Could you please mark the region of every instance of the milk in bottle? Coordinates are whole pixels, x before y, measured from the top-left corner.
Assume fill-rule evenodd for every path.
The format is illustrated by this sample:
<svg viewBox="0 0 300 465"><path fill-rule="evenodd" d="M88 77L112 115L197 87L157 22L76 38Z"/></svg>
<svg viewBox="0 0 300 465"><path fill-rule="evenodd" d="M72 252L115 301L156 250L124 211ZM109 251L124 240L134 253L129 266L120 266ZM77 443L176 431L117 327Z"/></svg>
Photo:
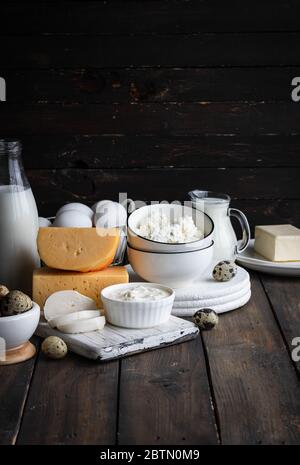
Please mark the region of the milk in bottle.
<svg viewBox="0 0 300 465"><path fill-rule="evenodd" d="M0 140L0 284L4 284L10 289L18 289L31 294L32 280L32 275L33 269L40 266L40 262L36 244L36 240L38 229L38 214L35 200L26 176L24 170L21 158L21 147L20 142L4 140Z"/></svg>

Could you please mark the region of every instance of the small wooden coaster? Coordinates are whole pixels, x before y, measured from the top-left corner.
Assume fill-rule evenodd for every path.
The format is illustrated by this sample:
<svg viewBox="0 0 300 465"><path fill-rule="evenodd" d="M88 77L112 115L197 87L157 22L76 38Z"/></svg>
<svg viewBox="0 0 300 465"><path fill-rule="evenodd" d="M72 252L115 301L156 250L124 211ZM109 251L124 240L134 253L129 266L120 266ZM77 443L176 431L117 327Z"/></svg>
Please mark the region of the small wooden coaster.
<svg viewBox="0 0 300 465"><path fill-rule="evenodd" d="M6 352L6 359L4 360L0 360L0 365L7 365L16 364L30 359L35 356L36 352L35 346L29 341L24 344L23 345L18 347L19 348L12 349Z"/></svg>

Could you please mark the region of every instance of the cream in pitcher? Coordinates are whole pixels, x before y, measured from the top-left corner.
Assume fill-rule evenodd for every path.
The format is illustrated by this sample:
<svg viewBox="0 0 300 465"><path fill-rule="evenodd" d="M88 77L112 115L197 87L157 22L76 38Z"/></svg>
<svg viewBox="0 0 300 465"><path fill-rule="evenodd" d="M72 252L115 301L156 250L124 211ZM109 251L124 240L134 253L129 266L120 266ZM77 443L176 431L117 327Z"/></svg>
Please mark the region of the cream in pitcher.
<svg viewBox="0 0 300 465"><path fill-rule="evenodd" d="M248 245L250 238L250 228L246 216L239 210L233 208L229 208L231 198L225 194L220 194L208 191L195 190L188 193L195 207L205 212L214 222L214 263L223 260L235 260L237 254L243 251ZM231 222L231 217L237 218L242 228L242 239L239 243L238 241Z"/></svg>

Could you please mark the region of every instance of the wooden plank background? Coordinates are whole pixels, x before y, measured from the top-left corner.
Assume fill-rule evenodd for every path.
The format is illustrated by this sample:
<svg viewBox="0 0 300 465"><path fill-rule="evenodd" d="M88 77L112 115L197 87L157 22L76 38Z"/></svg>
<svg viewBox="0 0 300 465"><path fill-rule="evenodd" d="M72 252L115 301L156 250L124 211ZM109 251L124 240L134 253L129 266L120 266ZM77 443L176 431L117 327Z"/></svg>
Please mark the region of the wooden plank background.
<svg viewBox="0 0 300 465"><path fill-rule="evenodd" d="M246 211L252 224L266 222L291 222L300 226L299 189L300 161L300 105L291 100L291 80L300 73L300 9L297 0L224 1L219 0L121 1L110 0L89 2L5 2L1 3L0 58L0 76L7 80L7 102L0 104L0 136L20 137L24 146L24 162L42 215L52 215L63 202L81 200L89 204L101 198L118 198L118 192L128 192L129 197L147 200L184 199L191 188L213 189L231 194L234 205Z"/></svg>

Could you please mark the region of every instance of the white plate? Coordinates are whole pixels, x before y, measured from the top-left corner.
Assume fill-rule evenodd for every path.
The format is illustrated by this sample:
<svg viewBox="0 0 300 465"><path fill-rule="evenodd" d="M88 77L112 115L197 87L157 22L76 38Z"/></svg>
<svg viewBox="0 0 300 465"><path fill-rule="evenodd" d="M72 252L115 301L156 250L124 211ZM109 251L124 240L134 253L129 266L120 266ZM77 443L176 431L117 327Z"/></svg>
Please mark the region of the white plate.
<svg viewBox="0 0 300 465"><path fill-rule="evenodd" d="M246 250L239 254L237 258L237 262L241 265L253 270L270 274L285 276L300 276L300 261L296 262L272 262L263 257L257 253L254 249L254 239L251 239Z"/></svg>

